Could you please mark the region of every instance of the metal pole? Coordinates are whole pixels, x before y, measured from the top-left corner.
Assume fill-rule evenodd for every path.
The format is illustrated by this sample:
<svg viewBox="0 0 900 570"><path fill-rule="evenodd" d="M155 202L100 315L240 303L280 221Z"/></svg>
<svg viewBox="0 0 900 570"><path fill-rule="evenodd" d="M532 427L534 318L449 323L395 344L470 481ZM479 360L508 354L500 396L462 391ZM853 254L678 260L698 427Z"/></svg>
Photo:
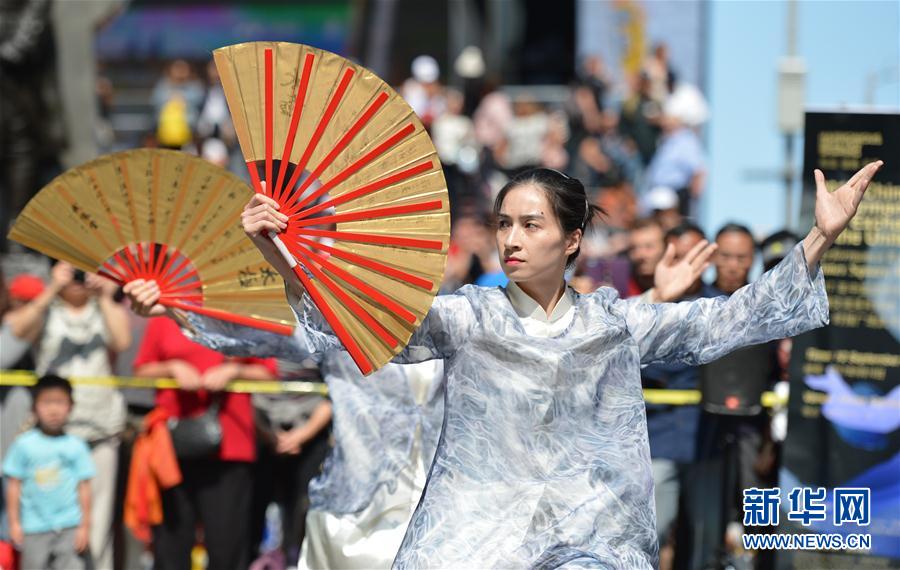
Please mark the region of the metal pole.
<svg viewBox="0 0 900 570"><path fill-rule="evenodd" d="M787 131L785 136L785 228L791 228L792 220L792 207L793 185L794 178L793 171L793 145L794 137L793 132ZM796 28L797 6L796 0L788 0L787 29L786 39L787 43L787 56L792 57L796 56Z"/></svg>
<svg viewBox="0 0 900 570"><path fill-rule="evenodd" d="M784 172L785 188L785 228L791 229L793 221L792 212L792 204L794 177L793 161L794 147L794 134L789 132L785 134L785 162L786 164Z"/></svg>

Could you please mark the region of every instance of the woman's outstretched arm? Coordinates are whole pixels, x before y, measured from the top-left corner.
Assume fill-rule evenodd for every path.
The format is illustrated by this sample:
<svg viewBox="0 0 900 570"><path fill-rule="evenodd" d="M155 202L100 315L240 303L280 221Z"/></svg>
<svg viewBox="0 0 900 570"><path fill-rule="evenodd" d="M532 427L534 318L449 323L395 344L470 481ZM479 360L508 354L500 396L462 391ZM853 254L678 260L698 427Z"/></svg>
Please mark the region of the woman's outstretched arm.
<svg viewBox="0 0 900 570"><path fill-rule="evenodd" d="M828 324L828 302L819 262L824 254L855 214L867 186L881 164L880 160L863 168L842 187L831 193L826 190L821 172L816 172L817 186L816 225L804 241L800 244L777 266L762 276L759 280L740 289L731 296L674 304L643 305L620 301L614 304L614 309L624 317L630 333L637 343L643 364L678 361L690 364L700 364L714 360L740 347L795 335Z"/></svg>
<svg viewBox="0 0 900 570"><path fill-rule="evenodd" d="M274 357L295 362L299 362L329 350L340 349L340 345L336 338L309 330L302 326L296 326L292 335L287 336L224 321L190 312L167 308L157 303L162 293L156 281L136 280L125 284L124 291L131 301L132 309L136 314L143 316L167 316L177 322L187 337L209 348L230 356L267 358Z"/></svg>

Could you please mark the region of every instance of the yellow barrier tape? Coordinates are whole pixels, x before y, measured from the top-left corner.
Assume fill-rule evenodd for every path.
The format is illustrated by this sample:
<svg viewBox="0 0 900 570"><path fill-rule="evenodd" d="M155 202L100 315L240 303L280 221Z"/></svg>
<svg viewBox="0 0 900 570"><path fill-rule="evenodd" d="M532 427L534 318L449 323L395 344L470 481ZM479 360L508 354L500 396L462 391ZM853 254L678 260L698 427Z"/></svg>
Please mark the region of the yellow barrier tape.
<svg viewBox="0 0 900 570"><path fill-rule="evenodd" d="M320 382L298 381L272 381L234 380L227 385L226 391L238 393L253 393L276 394L283 393L328 395L327 385ZM178 388L178 383L172 378L116 377L73 377L69 379L74 385L96 386L118 388L157 389ZM37 377L33 372L17 370L0 370L0 386L32 386L36 381Z"/></svg>
<svg viewBox="0 0 900 570"><path fill-rule="evenodd" d="M276 394L283 393L328 395L327 385L321 382L299 381L263 381L237 380L228 384L226 391L241 393L253 393ZM178 388L176 380L167 378L118 377L70 377L72 384L118 388L157 389ZM689 390L645 389L644 396L646 403L664 405L695 405L701 402L701 391ZM32 386L37 378L33 372L17 370L0 370L0 386ZM764 392L761 399L762 405L767 408L787 405L787 399L778 396L772 392Z"/></svg>

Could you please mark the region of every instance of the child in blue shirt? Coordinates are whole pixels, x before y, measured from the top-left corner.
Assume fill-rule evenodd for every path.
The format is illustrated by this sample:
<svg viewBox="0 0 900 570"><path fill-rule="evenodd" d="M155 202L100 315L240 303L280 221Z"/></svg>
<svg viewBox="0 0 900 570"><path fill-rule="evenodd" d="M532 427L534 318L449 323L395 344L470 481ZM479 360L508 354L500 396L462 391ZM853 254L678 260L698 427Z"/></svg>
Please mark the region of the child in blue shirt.
<svg viewBox="0 0 900 570"><path fill-rule="evenodd" d="M19 436L10 447L2 467L3 474L7 480L6 503L11 539L22 551L21 568L57 568L67 570L86 568L90 520L90 479L96 474L88 446L81 439L65 434L64 427L72 407L72 388L68 380L50 375L39 379L33 390L33 408L37 423L35 428Z"/></svg>

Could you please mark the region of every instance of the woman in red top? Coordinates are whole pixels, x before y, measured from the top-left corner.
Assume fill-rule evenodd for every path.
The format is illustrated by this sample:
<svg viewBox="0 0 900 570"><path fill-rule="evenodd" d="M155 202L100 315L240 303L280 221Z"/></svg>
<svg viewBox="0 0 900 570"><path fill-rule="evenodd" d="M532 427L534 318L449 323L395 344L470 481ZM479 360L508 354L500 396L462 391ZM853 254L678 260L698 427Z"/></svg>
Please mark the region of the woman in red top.
<svg viewBox="0 0 900 570"><path fill-rule="evenodd" d="M250 495L248 490L252 485L250 465L256 458L254 421L250 395L222 391L234 378L268 380L276 377L275 359L232 359L185 338L176 322L166 317L150 319L134 364L136 376L175 378L180 388L159 390L156 399L157 406L176 418L189 418L205 413L215 398L219 399L219 419L222 431L222 441L218 454L203 458L178 458L183 478L182 484L163 492L163 523L153 529L154 555L157 568L190 569L190 553L195 541L196 526L198 521L203 527L210 568L244 568L246 564Z"/></svg>

